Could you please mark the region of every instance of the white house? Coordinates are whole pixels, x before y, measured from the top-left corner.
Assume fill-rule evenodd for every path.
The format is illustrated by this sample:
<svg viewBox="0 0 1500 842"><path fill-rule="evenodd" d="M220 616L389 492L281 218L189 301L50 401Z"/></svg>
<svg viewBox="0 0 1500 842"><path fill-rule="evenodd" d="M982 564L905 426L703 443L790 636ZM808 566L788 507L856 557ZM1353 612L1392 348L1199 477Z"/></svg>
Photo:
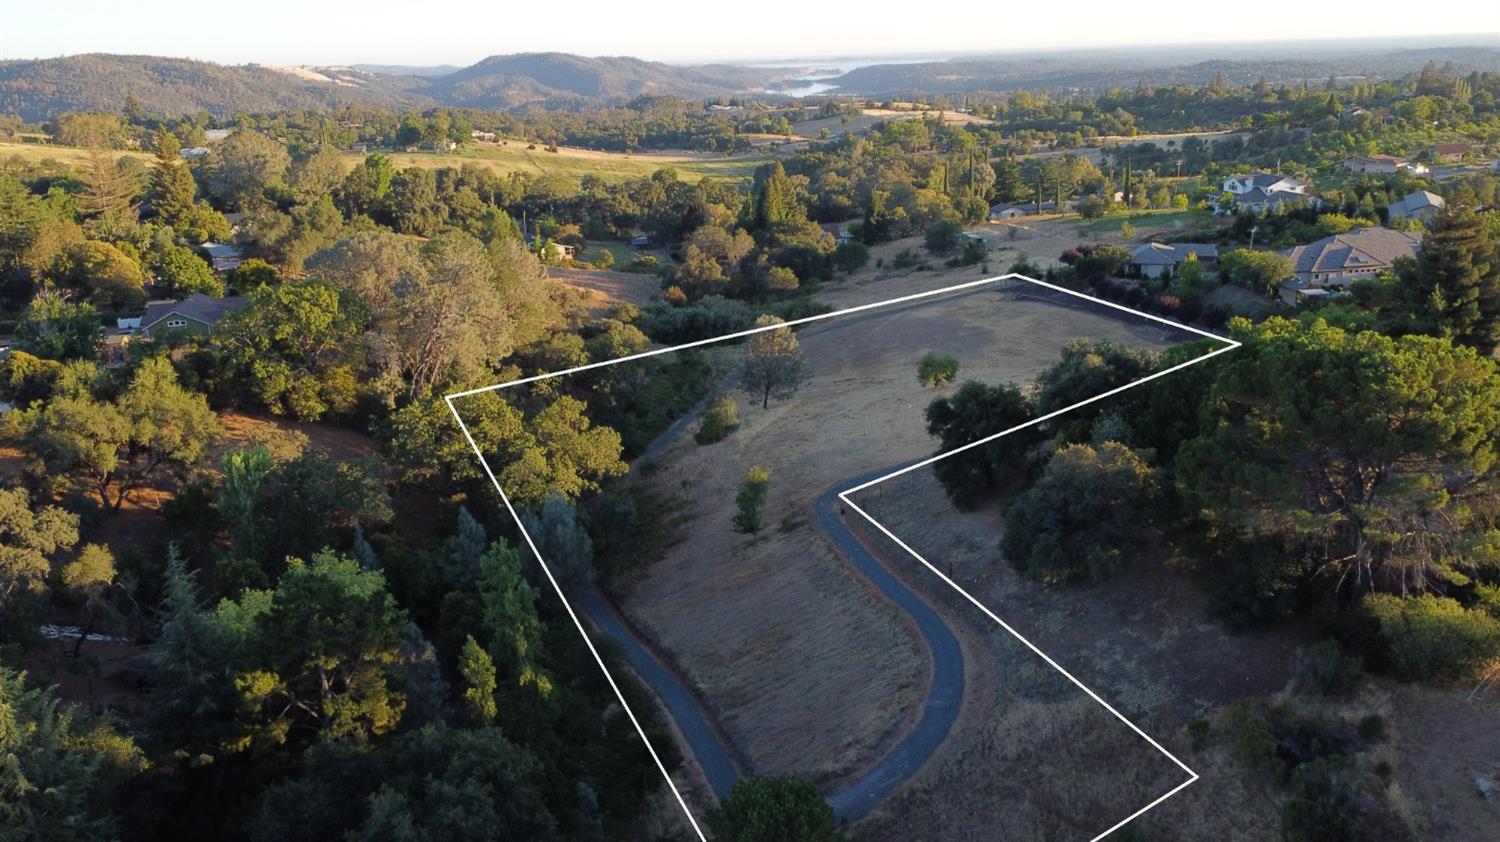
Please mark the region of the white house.
<svg viewBox="0 0 1500 842"><path fill-rule="evenodd" d="M1303 194L1307 194L1307 184L1293 177L1267 173L1252 173L1232 176L1223 181L1222 191L1238 196L1246 196L1258 191L1266 193L1285 192Z"/></svg>

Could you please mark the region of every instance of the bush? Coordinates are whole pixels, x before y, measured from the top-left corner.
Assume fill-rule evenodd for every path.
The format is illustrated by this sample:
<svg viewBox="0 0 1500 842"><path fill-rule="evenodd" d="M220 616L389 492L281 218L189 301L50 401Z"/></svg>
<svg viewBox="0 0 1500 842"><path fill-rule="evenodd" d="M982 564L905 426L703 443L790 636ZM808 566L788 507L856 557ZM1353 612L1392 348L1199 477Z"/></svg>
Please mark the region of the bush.
<svg viewBox="0 0 1500 842"><path fill-rule="evenodd" d="M841 271L852 274L865 266L869 259L869 249L865 244L852 240L839 245L835 250L832 257L834 266Z"/></svg>
<svg viewBox="0 0 1500 842"><path fill-rule="evenodd" d="M1318 758L1298 768L1293 778L1291 795L1283 806L1282 827L1287 839L1303 842L1342 842L1368 838L1361 829L1356 801L1360 794L1353 771L1343 757Z"/></svg>
<svg viewBox="0 0 1500 842"><path fill-rule="evenodd" d="M698 444L705 445L721 441L739 426L739 418L737 404L733 395L721 394L714 399L705 413L695 438Z"/></svg>
<svg viewBox="0 0 1500 842"><path fill-rule="evenodd" d="M1296 670L1297 681L1327 696L1348 696L1356 692L1364 683L1365 675L1361 658L1344 654L1337 641L1325 640L1305 650L1298 659Z"/></svg>
<svg viewBox="0 0 1500 842"><path fill-rule="evenodd" d="M737 511L733 518L734 530L739 533L753 535L758 533L764 528L763 514L771 473L769 468L761 466L751 466L747 471L740 490L736 498Z"/></svg>
<svg viewBox="0 0 1500 842"><path fill-rule="evenodd" d="M746 303L717 296L707 296L692 304L676 307L667 302L652 302L643 309L641 326L652 339L662 343L675 344L709 338L745 330L753 326L756 316L755 310Z"/></svg>
<svg viewBox="0 0 1500 842"><path fill-rule="evenodd" d="M928 352L919 361L917 374L919 381L925 386L932 387L953 382L959 369L959 364L956 358L946 355L940 355L935 352Z"/></svg>
<svg viewBox="0 0 1500 842"><path fill-rule="evenodd" d="M1371 594L1364 599L1364 608L1379 626L1380 635L1389 651L1392 666L1398 677L1409 680L1472 680L1500 656L1500 620L1482 611L1468 609L1454 599L1429 595L1402 597L1385 594Z"/></svg>
<svg viewBox="0 0 1500 842"><path fill-rule="evenodd" d="M943 220L932 225L925 234L925 244L928 251L938 255L947 255L957 250L960 244L963 231L962 225L956 220Z"/></svg>

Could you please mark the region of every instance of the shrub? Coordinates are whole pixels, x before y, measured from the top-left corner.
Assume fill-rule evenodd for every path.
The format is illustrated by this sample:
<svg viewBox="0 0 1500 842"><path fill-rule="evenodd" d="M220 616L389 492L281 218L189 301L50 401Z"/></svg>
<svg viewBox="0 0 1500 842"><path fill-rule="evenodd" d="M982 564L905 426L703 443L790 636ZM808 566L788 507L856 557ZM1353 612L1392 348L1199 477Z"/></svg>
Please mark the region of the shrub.
<svg viewBox="0 0 1500 842"><path fill-rule="evenodd" d="M959 364L956 358L946 355L940 355L935 352L928 352L919 361L917 374L919 381L925 386L931 387L954 382L959 368Z"/></svg>
<svg viewBox="0 0 1500 842"><path fill-rule="evenodd" d="M962 225L956 220L943 220L932 225L925 234L925 244L928 251L934 254L941 255L949 254L957 250L960 244L963 231Z"/></svg>
<svg viewBox="0 0 1500 842"><path fill-rule="evenodd" d="M739 426L739 418L737 404L733 395L721 394L713 400L704 415L695 439L699 445L711 444L722 440Z"/></svg>
<svg viewBox="0 0 1500 842"><path fill-rule="evenodd" d="M1296 677L1300 683L1317 689L1320 693L1330 696L1348 696L1357 691L1365 681L1362 659L1344 653L1336 641L1325 640L1305 650L1299 657L1296 669Z"/></svg>
<svg viewBox="0 0 1500 842"><path fill-rule="evenodd" d="M734 530L739 533L753 535L758 533L764 528L763 514L771 473L769 468L761 466L751 466L747 471L736 499L737 511L733 518Z"/></svg>
<svg viewBox="0 0 1500 842"><path fill-rule="evenodd" d="M1402 597L1385 594L1371 594L1364 599L1364 608L1379 626L1380 634L1389 650L1392 666L1398 677L1410 680L1428 679L1451 680L1472 679L1500 656L1500 621L1487 613L1468 609L1454 599L1429 595Z"/></svg>

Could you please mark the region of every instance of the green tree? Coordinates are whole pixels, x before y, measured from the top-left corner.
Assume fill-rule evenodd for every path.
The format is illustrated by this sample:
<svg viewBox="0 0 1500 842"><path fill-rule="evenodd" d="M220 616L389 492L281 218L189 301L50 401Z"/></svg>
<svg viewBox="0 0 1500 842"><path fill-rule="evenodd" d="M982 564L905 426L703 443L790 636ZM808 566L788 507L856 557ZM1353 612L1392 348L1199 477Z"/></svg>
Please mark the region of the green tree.
<svg viewBox="0 0 1500 842"><path fill-rule="evenodd" d="M152 173L151 196L151 206L160 221L175 228L188 218L193 210L197 192L197 187L192 174L181 160L181 144L176 136L164 127L159 127L153 136L153 147L155 151L155 161Z"/></svg>
<svg viewBox="0 0 1500 842"><path fill-rule="evenodd" d="M8 624L15 606L20 605L22 596L34 596L44 591L54 555L75 545L79 539L79 517L57 506L46 506L33 510L28 492L22 488L0 489L0 618Z"/></svg>
<svg viewBox="0 0 1500 842"><path fill-rule="evenodd" d="M399 735L378 752L345 743L323 743L311 750L297 774L268 788L248 831L253 842L320 842L333 839L399 840L460 839L490 842L529 840L548 842L561 838L544 794L546 769L532 754L508 740L496 726L465 729L429 726Z"/></svg>
<svg viewBox="0 0 1500 842"><path fill-rule="evenodd" d="M218 508L220 518L227 527L234 550L247 558L261 558L262 554L257 545L260 533L256 519L256 510L262 484L273 465L270 453L264 446L257 443L246 448L225 453L220 462L222 478L219 485Z"/></svg>
<svg viewBox="0 0 1500 842"><path fill-rule="evenodd" d="M784 399L790 398L808 377L805 358L801 352L794 331L789 327L771 327L784 324L784 320L772 315L763 315L757 319L756 326L765 329L751 336L748 341L740 382L742 390L762 400L763 409L768 407L771 398Z"/></svg>
<svg viewBox="0 0 1500 842"><path fill-rule="evenodd" d="M1398 592L1423 591L1454 562L1454 541L1474 526L1472 502L1492 492L1496 435L1500 430L1500 378L1494 362L1446 340L1419 335L1395 339L1371 332L1348 333L1317 319L1298 323L1275 317L1254 327L1238 319L1231 330L1246 346L1226 361L1204 401L1203 433L1179 450L1176 475L1187 501L1221 532L1292 540L1306 547L1316 565L1333 571L1356 592L1377 588Z"/></svg>
<svg viewBox="0 0 1500 842"><path fill-rule="evenodd" d="M536 610L537 593L525 579L520 569L520 556L508 542L499 539L481 559L480 594L483 605L483 622L491 641L489 650L510 681L521 687L531 687L542 698L552 693L552 679L536 665L543 627Z"/></svg>
<svg viewBox="0 0 1500 842"><path fill-rule="evenodd" d="M209 182L210 192L233 209L261 197L268 188L279 186L290 165L290 157L284 145L267 135L249 129L241 129L234 132L220 145Z"/></svg>
<svg viewBox="0 0 1500 842"><path fill-rule="evenodd" d="M307 280L249 290L249 305L225 318L216 330L216 341L228 362L248 386L251 393L275 414L292 414L304 420L316 420L330 413L348 413L356 400L354 368L361 364L364 347L360 341L367 317L359 301L323 281Z"/></svg>
<svg viewBox="0 0 1500 842"><path fill-rule="evenodd" d="M140 365L128 389L114 402L103 402L86 395L69 395L23 413L19 421L26 444L37 455L49 477L91 489L104 506L117 510L137 490L169 472L180 472L197 463L222 431L203 396L183 389L168 359L155 357Z"/></svg>
<svg viewBox="0 0 1500 842"><path fill-rule="evenodd" d="M128 310L142 305L146 298L144 287L145 278L137 261L109 243L94 241L84 241L64 247L50 274L51 280L87 295L101 307L118 310Z"/></svg>
<svg viewBox="0 0 1500 842"><path fill-rule="evenodd" d="M1422 248L1414 260L1400 261L1397 267L1402 302L1410 325L1420 331L1450 338L1456 342L1474 347L1485 353L1491 353L1500 341L1500 247L1490 226L1486 226L1474 211L1466 207L1450 207L1438 212L1423 238Z"/></svg>
<svg viewBox="0 0 1500 842"><path fill-rule="evenodd" d="M720 394L711 401L705 412L695 439L701 445L712 444L724 439L739 426L739 416L738 405L734 397L728 394Z"/></svg>
<svg viewBox="0 0 1500 842"><path fill-rule="evenodd" d="M0 665L0 783L0 837L31 842L63 842L80 839L107 840L117 838L119 829L108 809L116 786L146 768L145 758L132 741L103 722L86 718L70 707L62 706L50 692L26 687L26 675Z"/></svg>
<svg viewBox="0 0 1500 842"><path fill-rule="evenodd" d="M833 810L810 782L792 777L755 777L736 781L729 796L710 817L709 823L716 838L725 842L838 842L846 837L838 831Z"/></svg>
<svg viewBox="0 0 1500 842"><path fill-rule="evenodd" d="M83 547L77 558L65 565L60 572L60 579L64 588L83 603L85 621L73 646L72 657L79 658L83 646L89 636L93 634L100 619L112 610L106 598L107 591L115 584L116 568L114 556L107 547L99 544L90 544Z"/></svg>
<svg viewBox="0 0 1500 842"><path fill-rule="evenodd" d="M586 586L595 579L593 543L587 531L579 521L577 510L571 501L557 494L551 494L539 509L522 512L522 521L546 564L560 583L567 585Z"/></svg>
<svg viewBox="0 0 1500 842"><path fill-rule="evenodd" d="M1110 440L1097 449L1085 443L1066 447L1052 455L1036 484L1015 498L1007 509L1002 550L1013 565L1030 576L1053 582L1083 577L1101 578L1117 571L1142 544L1158 509L1158 481L1154 472L1134 450Z"/></svg>
<svg viewBox="0 0 1500 842"><path fill-rule="evenodd" d="M223 296L224 287L207 262L191 249L181 246L171 245L156 260L157 281L164 288L167 295L174 298L184 298L195 293L202 293L215 297Z"/></svg>
<svg viewBox="0 0 1500 842"><path fill-rule="evenodd" d="M481 725L493 722L498 713L495 695L497 688L496 670L492 659L470 634L466 640L459 658L459 672L465 687L463 694L467 718L475 724Z"/></svg>
<svg viewBox="0 0 1500 842"><path fill-rule="evenodd" d="M963 228L958 220L942 220L929 228L925 235L925 244L928 251L938 255L947 255L957 250L962 240Z"/></svg>
<svg viewBox="0 0 1500 842"><path fill-rule="evenodd" d="M399 722L405 703L398 663L405 618L379 572L362 570L354 560L324 551L306 563L292 558L272 591L266 594L249 592L239 602L226 600L215 610L216 620L244 654L231 679L240 697L237 735L228 747L232 750L306 744L316 740L360 739L392 731ZM238 613L245 622L230 619Z"/></svg>
<svg viewBox="0 0 1500 842"><path fill-rule="evenodd" d="M74 302L55 292L44 290L33 299L16 323L15 338L18 347L38 357L51 360L92 359L96 356L101 339L101 317L94 306L86 302Z"/></svg>
<svg viewBox="0 0 1500 842"><path fill-rule="evenodd" d="M1013 385L990 386L971 380L962 384L952 396L934 399L925 411L928 434L940 440L939 452L946 453L1001 433L1036 417L1033 401ZM1025 465L1028 451L1037 441L1036 427L1028 427L974 448L970 452L934 462L934 473L955 505L961 509L972 509L988 494L1004 482L1016 479Z"/></svg>
<svg viewBox="0 0 1500 842"><path fill-rule="evenodd" d="M1233 249L1222 254L1220 260L1221 272L1225 278L1254 291L1264 292L1268 297L1275 297L1280 284L1292 277L1293 266L1289 258L1272 251L1244 249Z"/></svg>

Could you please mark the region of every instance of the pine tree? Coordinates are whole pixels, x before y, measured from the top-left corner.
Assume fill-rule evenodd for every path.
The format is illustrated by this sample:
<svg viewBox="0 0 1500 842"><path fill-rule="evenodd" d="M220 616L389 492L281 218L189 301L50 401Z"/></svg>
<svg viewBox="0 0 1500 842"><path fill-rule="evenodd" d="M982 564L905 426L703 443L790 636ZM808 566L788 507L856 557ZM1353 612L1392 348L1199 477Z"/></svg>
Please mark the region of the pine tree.
<svg viewBox="0 0 1500 842"><path fill-rule="evenodd" d="M79 207L84 214L90 216L101 216L127 213L134 216L136 188L131 179L118 165L118 161L110 156L101 147L88 150L84 179L86 188L80 199Z"/></svg>
<svg viewBox="0 0 1500 842"><path fill-rule="evenodd" d="M181 144L175 135L163 128L159 128L154 134L153 143L156 153L156 161L153 169L151 205L160 220L166 224L176 226L191 213L196 196L197 188L192 174L180 160Z"/></svg>
<svg viewBox="0 0 1500 842"><path fill-rule="evenodd" d="M465 686L463 693L466 716L476 725L492 723L499 712L495 697L497 686L496 670L492 658L471 634L466 640L461 652L458 667Z"/></svg>
<svg viewBox="0 0 1500 842"><path fill-rule="evenodd" d="M456 531L444 542L441 562L443 577L454 590L472 590L478 581L480 574L480 559L485 553L489 545L489 539L483 527L462 504L458 510Z"/></svg>
<svg viewBox="0 0 1500 842"><path fill-rule="evenodd" d="M363 570L377 570L381 568L381 562L374 549L365 537L362 526L356 522L354 526L354 534L351 546L350 554L360 565Z"/></svg>
<svg viewBox="0 0 1500 842"><path fill-rule="evenodd" d="M1416 330L1446 337L1488 353L1500 342L1500 266L1491 264L1496 248L1476 214L1467 207L1450 207L1437 214L1423 239L1422 249L1414 261L1407 261L1399 271L1407 317Z"/></svg>

